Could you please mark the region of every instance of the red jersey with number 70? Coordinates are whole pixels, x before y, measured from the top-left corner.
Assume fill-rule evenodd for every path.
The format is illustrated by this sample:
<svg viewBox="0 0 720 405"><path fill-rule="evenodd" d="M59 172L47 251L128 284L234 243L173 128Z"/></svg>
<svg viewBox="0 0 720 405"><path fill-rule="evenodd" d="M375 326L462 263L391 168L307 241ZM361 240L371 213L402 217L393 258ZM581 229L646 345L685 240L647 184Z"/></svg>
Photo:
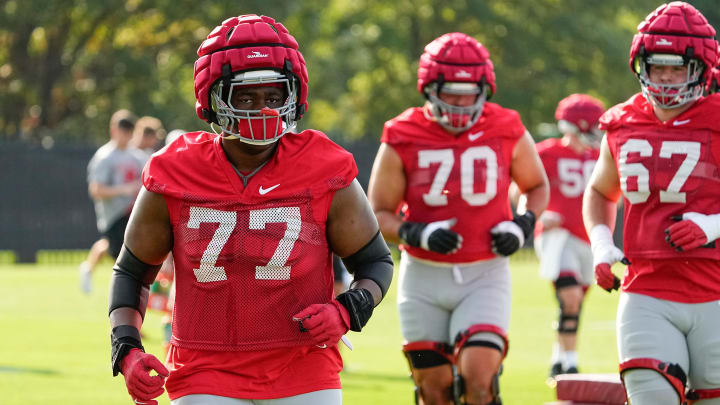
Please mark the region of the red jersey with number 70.
<svg viewBox="0 0 720 405"><path fill-rule="evenodd" d="M171 343L173 347L168 358L173 371L167 385L171 398L190 393L201 387L212 394L251 398L275 398L339 385L337 366L342 365L336 348L324 351L329 369L305 372L305 377L298 379L296 368L314 347L307 333L302 333L292 316L311 304L329 302L333 295L332 258L326 235L326 221L334 192L351 184L358 171L352 156L318 131L309 130L281 137L271 160L251 177L246 187L226 157L219 136L205 132L188 133L153 156L143 174L144 185L150 191L162 194L167 202L174 238L173 255L175 264L176 292ZM250 370L226 370L233 364L256 357L260 359L274 358L273 362L254 363ZM214 383L195 376L208 370L215 372L207 377L218 380Z"/></svg>
<svg viewBox="0 0 720 405"><path fill-rule="evenodd" d="M417 107L409 109L385 124L381 141L392 147L401 158L407 183L404 199L401 209L405 220L426 223L456 218L457 222L451 229L463 237L462 247L454 254L442 254L404 245L400 247L415 257L439 262L466 263L493 258L490 229L500 222L513 219L507 193L511 182L510 169L514 147L526 131L517 112L502 107L493 103L485 103L481 117L475 125L466 131L455 135L448 132L435 122L426 117L423 108Z"/></svg>
<svg viewBox="0 0 720 405"><path fill-rule="evenodd" d="M625 205L623 234L624 253L631 262L636 261L638 265L630 265L624 284L624 289L631 292L639 292L670 300L686 302L703 301L720 298L720 243L715 242L700 248L679 252L665 241L665 230L685 212L696 212L704 214L720 214L720 95L712 95L698 100L690 108L671 120L662 123L655 115L651 104L639 93L626 102L610 109L600 120L600 128L607 131L607 143L616 164Z"/></svg>

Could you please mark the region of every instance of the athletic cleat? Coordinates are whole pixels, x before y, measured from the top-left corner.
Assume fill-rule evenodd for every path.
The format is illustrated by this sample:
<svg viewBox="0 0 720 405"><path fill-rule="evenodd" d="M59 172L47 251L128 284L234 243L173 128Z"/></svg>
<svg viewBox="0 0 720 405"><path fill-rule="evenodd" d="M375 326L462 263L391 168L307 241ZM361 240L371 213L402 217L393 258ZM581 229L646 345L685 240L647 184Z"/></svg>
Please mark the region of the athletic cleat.
<svg viewBox="0 0 720 405"><path fill-rule="evenodd" d="M562 365L560 362L557 362L552 365L549 374L550 379L554 379L557 375L562 374L563 374Z"/></svg>
<svg viewBox="0 0 720 405"><path fill-rule="evenodd" d="M564 374L575 374L579 373L578 368L575 366L570 366L568 369L564 370Z"/></svg>
<svg viewBox="0 0 720 405"><path fill-rule="evenodd" d="M90 294L92 290L92 285L91 272L88 263L84 260L79 267L80 287L84 294Z"/></svg>

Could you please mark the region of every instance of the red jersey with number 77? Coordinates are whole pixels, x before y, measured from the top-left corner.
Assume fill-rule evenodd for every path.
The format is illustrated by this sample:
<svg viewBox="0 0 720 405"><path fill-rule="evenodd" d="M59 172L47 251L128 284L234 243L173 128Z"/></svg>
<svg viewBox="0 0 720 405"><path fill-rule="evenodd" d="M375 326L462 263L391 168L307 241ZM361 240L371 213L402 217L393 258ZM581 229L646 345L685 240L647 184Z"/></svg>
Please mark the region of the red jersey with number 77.
<svg viewBox="0 0 720 405"><path fill-rule="evenodd" d="M302 333L292 316L311 304L329 302L333 295L332 258L326 235L326 221L334 192L351 184L358 171L352 156L318 131L308 130L281 138L271 160L251 177L246 187L226 157L219 136L205 132L188 133L154 155L143 173L144 186L150 191L162 194L167 202L174 238L173 255L175 264L176 292L169 363L171 371L167 386L171 399L194 392L241 398L275 398L328 388L339 388L338 372L342 363L336 348L320 349L313 345L307 333Z"/></svg>
<svg viewBox="0 0 720 405"><path fill-rule="evenodd" d="M703 247L679 252L665 241L665 230L685 212L697 212L703 214L720 214L720 95L712 95L698 100L688 109L673 119L662 122L655 116L652 105L639 93L626 102L610 109L600 120L600 128L607 131L608 146L617 166L618 175L625 202L623 248L626 257L632 262L624 281L624 290L682 302L701 302L720 299L720 243L716 241Z"/></svg>
<svg viewBox="0 0 720 405"><path fill-rule="evenodd" d="M423 108L411 108L386 123L381 140L393 148L400 156L407 181L402 210L405 220L426 223L456 218L457 222L451 229L463 237L462 247L454 254L442 254L404 245L400 246L414 257L440 262L467 263L494 258L495 254L491 250L491 240L490 229L500 222L513 219L508 197L508 190L511 182L510 169L514 147L526 131L517 112L489 102L484 104L482 115L475 125L466 131L458 134L452 134L443 129L440 125L426 117Z"/></svg>

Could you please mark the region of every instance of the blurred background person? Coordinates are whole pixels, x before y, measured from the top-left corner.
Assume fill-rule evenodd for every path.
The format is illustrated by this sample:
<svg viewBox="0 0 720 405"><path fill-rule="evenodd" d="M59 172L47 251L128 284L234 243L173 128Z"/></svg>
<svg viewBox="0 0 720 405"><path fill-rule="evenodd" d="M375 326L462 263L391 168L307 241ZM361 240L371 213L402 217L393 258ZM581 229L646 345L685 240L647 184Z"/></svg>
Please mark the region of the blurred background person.
<svg viewBox="0 0 720 405"><path fill-rule="evenodd" d="M130 144L136 122L136 116L128 110L123 109L115 112L110 119L110 140L98 149L88 164L87 173L89 195L93 201L96 215L97 228L103 237L93 244L86 260L81 263L80 268L81 290L87 294L92 291L92 274L105 252L116 259L122 245L125 230L133 204L141 186L140 177L145 162L137 149Z"/></svg>
<svg viewBox="0 0 720 405"><path fill-rule="evenodd" d="M582 219L582 198L585 187L597 159L601 135L597 127L598 121L604 110L602 102L586 94L573 94L559 101L555 114L561 138L553 138L537 143L536 147L549 181L550 189L550 199L547 208L539 218L535 230L534 248L540 261L540 276L552 282L559 307L559 318L556 325L557 339L553 346L550 373L550 378L562 373L578 373L576 346L581 307L587 290L593 279L592 253Z"/></svg>

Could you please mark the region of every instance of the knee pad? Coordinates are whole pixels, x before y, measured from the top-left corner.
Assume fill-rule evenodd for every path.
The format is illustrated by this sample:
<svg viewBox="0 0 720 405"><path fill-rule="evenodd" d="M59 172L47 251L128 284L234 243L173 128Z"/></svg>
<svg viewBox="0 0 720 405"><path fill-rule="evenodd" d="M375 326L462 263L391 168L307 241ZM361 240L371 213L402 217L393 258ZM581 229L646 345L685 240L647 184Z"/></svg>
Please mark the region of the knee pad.
<svg viewBox="0 0 720 405"><path fill-rule="evenodd" d="M686 399L685 394L685 389L687 381L687 377L684 371L678 364L663 362L659 360L650 358L636 358L624 362L620 364L620 374L624 385L625 383L623 374L627 371L634 369L647 369L652 370L660 374L673 388L680 399L680 403L684 404ZM627 393L627 385L626 390Z"/></svg>
<svg viewBox="0 0 720 405"><path fill-rule="evenodd" d="M403 347L403 351L411 368L418 369L433 367L445 364L454 364L454 358L452 354L452 349L448 344L441 342L425 341L406 343Z"/></svg>
<svg viewBox="0 0 720 405"><path fill-rule="evenodd" d="M562 333L576 333L578 329L579 323L579 314L568 314L561 310L557 326L557 332Z"/></svg>
<svg viewBox="0 0 720 405"><path fill-rule="evenodd" d="M453 366L453 398L455 405L470 405L463 402L461 399L465 392L466 388L464 378L457 372L457 368ZM502 373L503 369L502 363L498 372L493 378L491 384L491 394L494 400L489 405L501 405L502 403L499 393L499 377Z"/></svg>
<svg viewBox="0 0 720 405"><path fill-rule="evenodd" d="M488 324L476 324L465 330L458 333L455 339L454 350L455 358L459 353L459 352L463 347L472 346L482 346L495 348L501 352L503 359L506 357L509 346L507 336L504 330L497 326ZM503 345L502 347L496 343L491 341L478 339L479 340L469 340L473 335L486 332L496 335L502 340Z"/></svg>

